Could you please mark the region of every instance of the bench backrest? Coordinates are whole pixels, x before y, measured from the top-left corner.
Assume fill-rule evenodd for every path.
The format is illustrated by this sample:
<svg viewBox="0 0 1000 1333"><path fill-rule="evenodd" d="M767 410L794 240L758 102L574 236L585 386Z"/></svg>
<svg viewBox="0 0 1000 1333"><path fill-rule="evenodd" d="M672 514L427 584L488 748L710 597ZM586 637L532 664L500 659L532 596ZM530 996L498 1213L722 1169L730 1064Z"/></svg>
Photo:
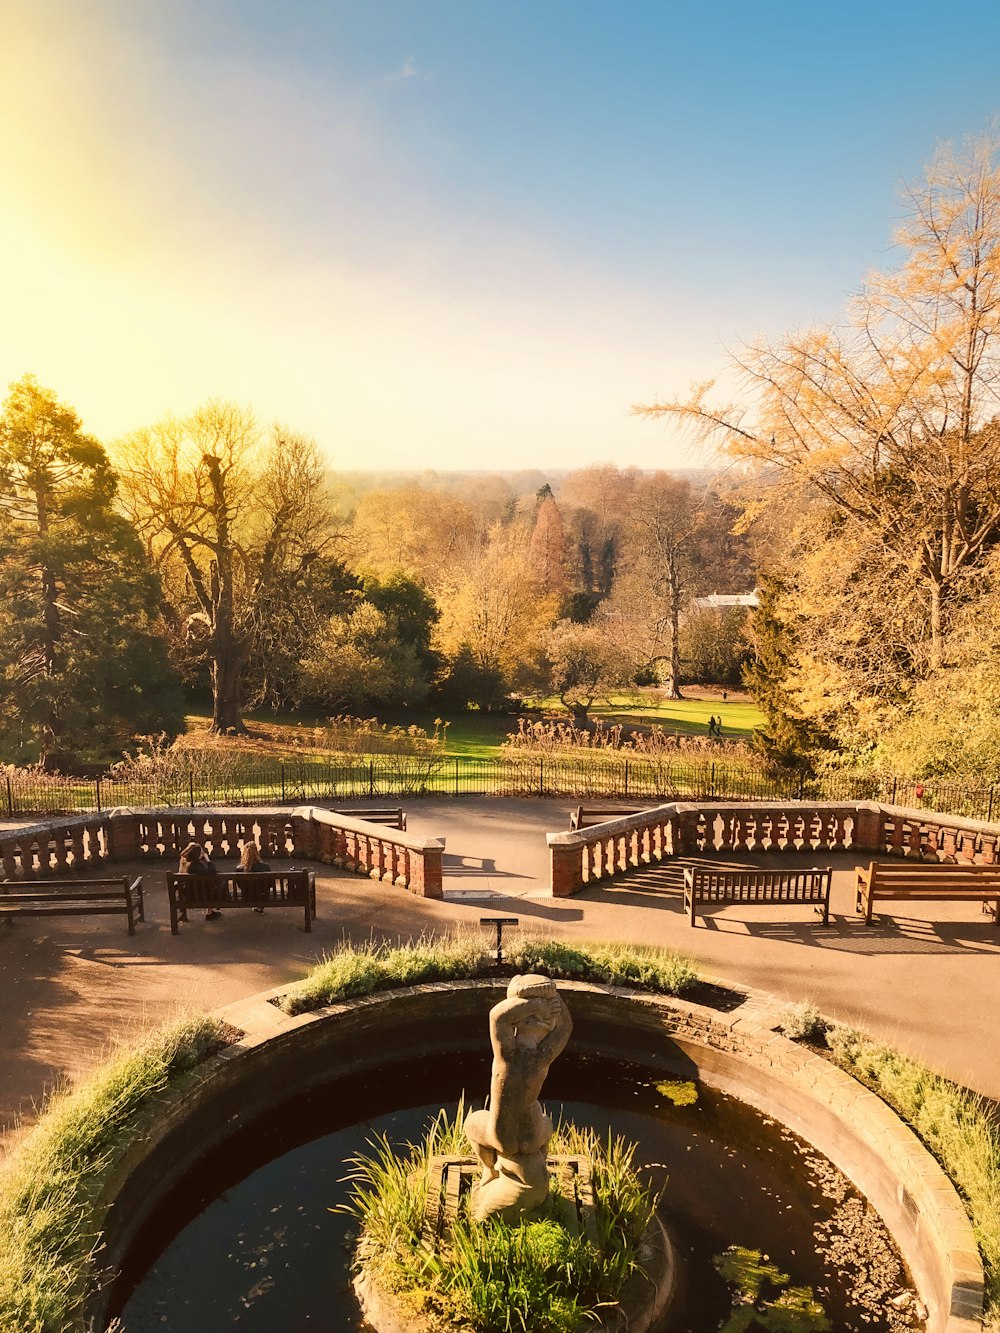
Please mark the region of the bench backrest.
<svg viewBox="0 0 1000 1333"><path fill-rule="evenodd" d="M832 870L828 868L815 868L797 871L763 870L707 869L687 867L685 871L685 888L697 901L712 902L752 902L823 903L828 899Z"/></svg>
<svg viewBox="0 0 1000 1333"><path fill-rule="evenodd" d="M1000 864L985 864L904 861L900 862L872 862L870 869L872 884L888 884L904 882L932 886L941 882L962 883L1000 882Z"/></svg>
<svg viewBox="0 0 1000 1333"><path fill-rule="evenodd" d="M309 901L311 872L307 870L288 870L279 872L222 872L203 876L175 873L167 874L168 890L180 906L215 907L234 906L242 903L303 905Z"/></svg>
<svg viewBox="0 0 1000 1333"><path fill-rule="evenodd" d="M400 831L406 831L406 813L400 808L369 808L363 809L336 810L331 813L343 814L356 819L395 828Z"/></svg>
<svg viewBox="0 0 1000 1333"><path fill-rule="evenodd" d="M648 807L619 807L615 808L578 806L570 814L570 831L578 831L596 826L602 823L640 813Z"/></svg>

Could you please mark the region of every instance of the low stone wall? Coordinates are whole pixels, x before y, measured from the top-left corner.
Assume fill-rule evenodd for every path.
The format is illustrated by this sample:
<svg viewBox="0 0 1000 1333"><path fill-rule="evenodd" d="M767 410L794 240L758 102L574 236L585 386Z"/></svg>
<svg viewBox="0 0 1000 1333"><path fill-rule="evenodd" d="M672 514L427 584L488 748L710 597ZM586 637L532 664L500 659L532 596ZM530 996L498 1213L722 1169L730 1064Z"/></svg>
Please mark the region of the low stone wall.
<svg viewBox="0 0 1000 1333"><path fill-rule="evenodd" d="M551 892L556 897L569 896L594 883L676 857L723 853L869 852L875 855L897 855L919 860L992 864L998 860L1000 826L949 815L865 802L843 804L812 802L703 802L669 803L578 831L547 834L551 863Z"/></svg>
<svg viewBox="0 0 1000 1333"><path fill-rule="evenodd" d="M92 870L113 862L151 860L176 861L182 848L193 840L202 843L213 857L237 857L245 842L256 841L265 860L297 859L318 861L400 886L420 896L442 898L444 838L422 838L317 807L304 806L291 809L281 807L233 808L176 807L150 810L123 810L57 819L34 826L0 830L0 859L6 881L42 879Z"/></svg>
<svg viewBox="0 0 1000 1333"><path fill-rule="evenodd" d="M578 983L558 983L573 1015L574 1047L637 1060L729 1092L784 1123L826 1155L869 1199L891 1232L929 1310L928 1333L971 1333L982 1328L983 1271L969 1222L954 1188L909 1129L876 1097L828 1061L775 1032L779 1002L756 992L729 1015L678 1000ZM244 1034L241 1040L199 1068L185 1086L169 1092L148 1136L137 1140L119 1165L106 1193L105 1256L109 1271L115 1271L170 1190L197 1168L199 1160L237 1129L289 1099L329 1081L407 1058L420 1050L437 1053L481 1047L489 1008L505 994L506 980L431 984L347 1002L291 1018L268 1001L293 987L252 997L221 1011L221 1017ZM108 1292L94 1292L93 1313L101 1328L108 1314Z"/></svg>

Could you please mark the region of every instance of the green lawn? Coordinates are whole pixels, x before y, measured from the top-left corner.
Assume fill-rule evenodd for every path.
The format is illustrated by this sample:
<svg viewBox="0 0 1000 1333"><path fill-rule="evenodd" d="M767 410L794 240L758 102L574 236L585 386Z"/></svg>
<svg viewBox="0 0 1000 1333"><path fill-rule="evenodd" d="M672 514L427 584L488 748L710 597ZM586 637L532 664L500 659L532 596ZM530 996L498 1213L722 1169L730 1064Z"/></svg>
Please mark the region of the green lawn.
<svg viewBox="0 0 1000 1333"><path fill-rule="evenodd" d="M707 735L708 718L713 715L721 720L724 736L749 737L753 730L762 725L763 719L759 710L750 700L740 699L723 701L719 698L667 700L651 692L638 691L610 696L608 702L596 705L591 710L591 716L610 722L630 722L659 725L668 731ZM547 712L564 713L556 698L534 701Z"/></svg>
<svg viewBox="0 0 1000 1333"><path fill-rule="evenodd" d="M615 695L591 710L591 716L605 721L662 726L665 730L706 736L708 719L713 714L722 720L723 736L748 737L754 728L761 725L762 719L757 707L746 700L697 699L665 700L650 690ZM430 710L382 710L378 715L379 721L390 726L420 726L432 735L436 718L448 721L446 753L450 756L486 758L495 754L509 733L517 731L518 714L492 714L476 711ZM325 717L309 712L272 712L262 710L245 714L245 720L252 731L254 723L309 727L322 726ZM532 701L546 716L570 718L556 698ZM188 726L206 726L210 715L198 706L188 717Z"/></svg>

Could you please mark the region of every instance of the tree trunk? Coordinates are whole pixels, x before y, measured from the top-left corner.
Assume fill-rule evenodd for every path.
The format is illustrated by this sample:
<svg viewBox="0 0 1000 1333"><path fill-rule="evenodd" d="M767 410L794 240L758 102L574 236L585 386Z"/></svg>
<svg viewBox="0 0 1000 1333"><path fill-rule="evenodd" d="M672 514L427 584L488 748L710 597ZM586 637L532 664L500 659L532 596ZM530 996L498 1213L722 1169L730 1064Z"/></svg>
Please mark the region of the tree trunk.
<svg viewBox="0 0 1000 1333"><path fill-rule="evenodd" d="M666 690L669 699L679 699L683 697L679 688L680 666L679 641L679 625L681 601L681 589L677 560L670 560L668 567L670 638L670 672Z"/></svg>
<svg viewBox="0 0 1000 1333"><path fill-rule="evenodd" d="M213 695L213 714L211 732L223 734L248 734L241 715L241 694L242 654L231 643L226 650L217 650L212 662L211 672Z"/></svg>
<svg viewBox="0 0 1000 1333"><path fill-rule="evenodd" d="M58 646L61 633L61 618L58 605L59 591L55 573L49 562L48 540L49 532L48 501L44 491L35 488L36 521L42 552L40 576L44 628L42 646L45 675L51 678L56 675ZM65 759L60 746L61 720L57 703L53 698L39 727L39 766L44 772L55 772Z"/></svg>

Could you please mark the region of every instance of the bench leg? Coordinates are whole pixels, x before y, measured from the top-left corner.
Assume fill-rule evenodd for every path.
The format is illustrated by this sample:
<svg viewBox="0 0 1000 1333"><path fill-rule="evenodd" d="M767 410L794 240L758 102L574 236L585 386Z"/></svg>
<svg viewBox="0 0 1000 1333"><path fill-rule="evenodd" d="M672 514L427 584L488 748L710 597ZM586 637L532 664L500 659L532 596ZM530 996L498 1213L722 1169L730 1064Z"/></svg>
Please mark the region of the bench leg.
<svg viewBox="0 0 1000 1333"><path fill-rule="evenodd" d="M311 933L312 927L312 914L310 896L307 892L304 913L304 929L306 933Z"/></svg>
<svg viewBox="0 0 1000 1333"><path fill-rule="evenodd" d="M178 932L178 911L175 897L172 893L169 898L170 925L172 934L177 936Z"/></svg>

